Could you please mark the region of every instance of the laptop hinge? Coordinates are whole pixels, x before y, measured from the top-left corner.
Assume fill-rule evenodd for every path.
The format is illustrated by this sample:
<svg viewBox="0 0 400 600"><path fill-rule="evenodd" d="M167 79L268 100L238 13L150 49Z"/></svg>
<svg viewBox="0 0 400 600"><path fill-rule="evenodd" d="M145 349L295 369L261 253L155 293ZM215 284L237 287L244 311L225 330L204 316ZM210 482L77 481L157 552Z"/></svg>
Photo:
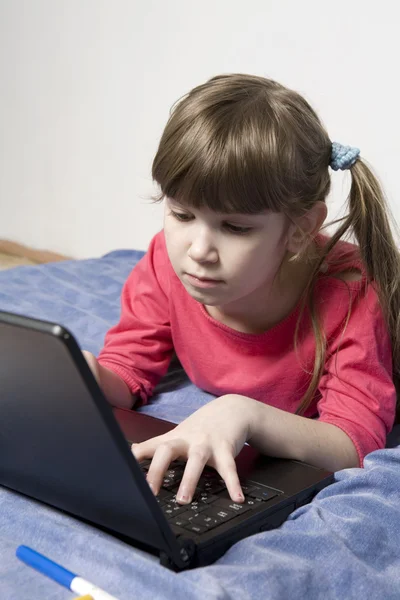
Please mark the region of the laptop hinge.
<svg viewBox="0 0 400 600"><path fill-rule="evenodd" d="M160 552L160 564L169 569L175 571L179 571L190 568L193 564L196 554L196 546L192 539L181 537L177 539L177 544L170 555L163 551Z"/></svg>

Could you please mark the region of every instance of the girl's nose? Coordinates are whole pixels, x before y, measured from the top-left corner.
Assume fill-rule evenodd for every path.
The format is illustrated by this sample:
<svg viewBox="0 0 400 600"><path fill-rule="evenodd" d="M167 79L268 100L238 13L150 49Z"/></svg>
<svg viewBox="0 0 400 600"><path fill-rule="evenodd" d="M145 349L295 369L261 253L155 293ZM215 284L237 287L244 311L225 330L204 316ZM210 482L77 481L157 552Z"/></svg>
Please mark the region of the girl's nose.
<svg viewBox="0 0 400 600"><path fill-rule="evenodd" d="M198 236L191 244L188 253L189 257L193 260L200 263L214 263L218 261L218 254L217 249L211 238L208 236L204 235L202 236Z"/></svg>

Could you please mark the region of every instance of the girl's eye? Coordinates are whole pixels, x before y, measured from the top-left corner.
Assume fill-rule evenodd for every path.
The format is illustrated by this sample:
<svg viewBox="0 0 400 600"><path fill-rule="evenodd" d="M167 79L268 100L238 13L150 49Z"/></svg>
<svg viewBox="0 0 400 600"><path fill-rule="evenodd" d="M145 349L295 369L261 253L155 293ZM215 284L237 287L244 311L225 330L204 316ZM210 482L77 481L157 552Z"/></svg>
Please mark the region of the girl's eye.
<svg viewBox="0 0 400 600"><path fill-rule="evenodd" d="M234 234L243 235L250 232L254 228L250 227L244 227L238 226L228 223L223 223L223 227L229 232ZM194 219L193 215L186 213L182 213L170 210L171 215L176 219L181 222L188 222Z"/></svg>
<svg viewBox="0 0 400 600"><path fill-rule="evenodd" d="M192 216L188 214L184 213L179 213L171 210L171 215L179 221L186 222L191 220L192 218Z"/></svg>
<svg viewBox="0 0 400 600"><path fill-rule="evenodd" d="M226 229L227 229L232 233L240 234L244 234L249 233L252 229L252 227L245 227L237 226L232 224L226 223L225 225Z"/></svg>

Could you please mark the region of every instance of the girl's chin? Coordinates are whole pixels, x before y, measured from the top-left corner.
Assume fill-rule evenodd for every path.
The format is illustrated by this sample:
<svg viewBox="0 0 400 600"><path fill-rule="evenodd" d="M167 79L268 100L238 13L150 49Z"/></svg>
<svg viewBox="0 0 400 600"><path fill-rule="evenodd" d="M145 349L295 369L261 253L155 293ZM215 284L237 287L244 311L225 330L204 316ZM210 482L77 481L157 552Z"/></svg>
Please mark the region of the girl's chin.
<svg viewBox="0 0 400 600"><path fill-rule="evenodd" d="M221 304L221 296L214 293L210 290L204 289L205 290L199 289L194 289L189 286L184 286L189 295L195 300L202 304L206 304L212 306L216 306Z"/></svg>

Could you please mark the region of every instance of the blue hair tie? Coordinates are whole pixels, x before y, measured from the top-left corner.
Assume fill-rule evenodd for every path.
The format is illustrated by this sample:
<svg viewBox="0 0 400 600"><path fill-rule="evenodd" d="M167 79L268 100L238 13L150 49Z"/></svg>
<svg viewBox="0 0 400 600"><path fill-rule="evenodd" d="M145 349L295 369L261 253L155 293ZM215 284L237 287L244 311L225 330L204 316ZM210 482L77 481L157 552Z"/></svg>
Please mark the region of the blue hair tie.
<svg viewBox="0 0 400 600"><path fill-rule="evenodd" d="M360 149L355 147L341 145L340 143L334 142L332 144L332 149L330 166L334 171L340 170L344 170L348 169L355 163L357 159L360 154Z"/></svg>

